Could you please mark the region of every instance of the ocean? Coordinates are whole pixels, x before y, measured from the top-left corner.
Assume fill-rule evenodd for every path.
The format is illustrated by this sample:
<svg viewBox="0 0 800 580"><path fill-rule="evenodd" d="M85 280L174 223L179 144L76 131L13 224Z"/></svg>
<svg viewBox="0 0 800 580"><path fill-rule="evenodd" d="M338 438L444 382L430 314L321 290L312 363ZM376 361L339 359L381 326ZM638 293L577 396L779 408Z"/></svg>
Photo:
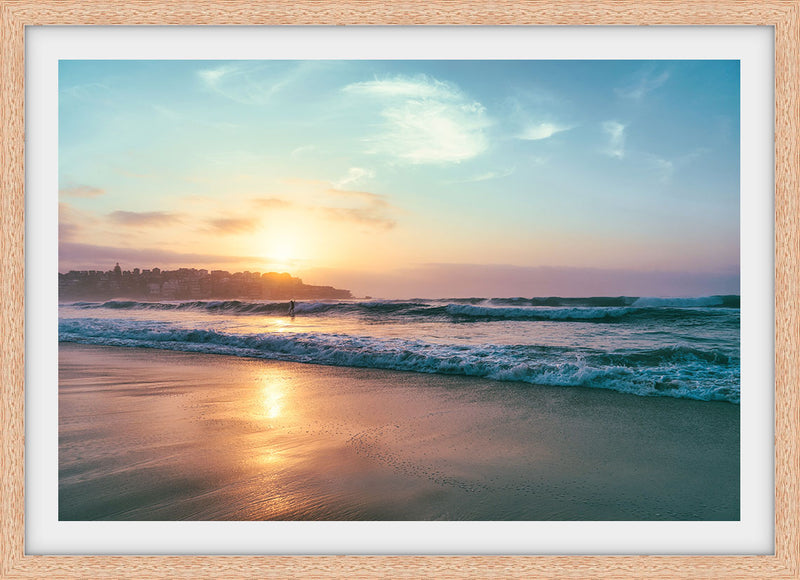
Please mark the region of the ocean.
<svg viewBox="0 0 800 580"><path fill-rule="evenodd" d="M289 316L289 302L231 300L146 302L118 300L59 304L59 341L84 344L161 349L318 364L482 377L496 381L499 389L509 382L554 386L606 389L637 395L740 403L740 312L738 295L688 298L606 297L584 298L501 298L307 301L296 303L294 316Z"/></svg>

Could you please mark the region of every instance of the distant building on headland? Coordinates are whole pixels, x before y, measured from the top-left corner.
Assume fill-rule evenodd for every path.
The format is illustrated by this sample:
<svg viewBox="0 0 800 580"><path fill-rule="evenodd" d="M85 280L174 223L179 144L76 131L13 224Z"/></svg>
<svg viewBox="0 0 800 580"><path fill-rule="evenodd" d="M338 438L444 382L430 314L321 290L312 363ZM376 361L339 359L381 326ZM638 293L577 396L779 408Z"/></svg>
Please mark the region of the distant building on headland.
<svg viewBox="0 0 800 580"><path fill-rule="evenodd" d="M113 269L105 272L93 270L73 271L64 274L59 273L59 300L127 298L145 300L221 299L342 299L352 298L351 291L328 286L319 286L304 284L301 279L286 273L230 272L219 270L209 271L204 269L184 268L171 271L155 268L147 270L134 269L123 271L118 263Z"/></svg>

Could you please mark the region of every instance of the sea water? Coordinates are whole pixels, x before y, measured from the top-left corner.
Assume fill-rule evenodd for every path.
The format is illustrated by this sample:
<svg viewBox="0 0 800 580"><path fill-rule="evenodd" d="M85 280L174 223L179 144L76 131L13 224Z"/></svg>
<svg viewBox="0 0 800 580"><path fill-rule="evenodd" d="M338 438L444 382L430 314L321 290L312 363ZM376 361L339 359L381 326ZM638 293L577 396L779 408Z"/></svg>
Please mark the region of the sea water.
<svg viewBox="0 0 800 580"><path fill-rule="evenodd" d="M145 302L120 300L64 303L59 306L59 341L88 344L162 349L310 363L482 377L496 381L499 389L507 381L537 385L609 389L641 396L660 396L740 403L740 313L738 296L714 296L697 298L503 298L313 301L297 302L292 316L287 301L185 301Z"/></svg>

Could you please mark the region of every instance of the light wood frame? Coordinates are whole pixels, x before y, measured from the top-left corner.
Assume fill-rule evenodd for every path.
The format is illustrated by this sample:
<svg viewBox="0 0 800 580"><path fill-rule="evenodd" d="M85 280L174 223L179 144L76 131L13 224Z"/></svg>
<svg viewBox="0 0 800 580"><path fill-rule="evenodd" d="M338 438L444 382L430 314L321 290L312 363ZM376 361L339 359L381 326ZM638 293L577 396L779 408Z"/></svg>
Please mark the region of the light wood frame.
<svg viewBox="0 0 800 580"><path fill-rule="evenodd" d="M0 195L0 354L2 456L0 460L2 500L0 578L177 577L373 577L484 578L489 577L654 578L697 577L726 578L800 578L800 453L800 391L797 350L800 345L800 268L797 263L800 233L800 0L710 0L706 1L602 0L594 2L546 0L408 0L378 2L367 0L130 0L123 2L84 0L0 0L0 165L2 172ZM402 25L763 25L775 28L775 352L775 554L762 556L157 556L34 556L25 554L24 473L24 280L24 42L26 25L290 25L355 25L359 24Z"/></svg>

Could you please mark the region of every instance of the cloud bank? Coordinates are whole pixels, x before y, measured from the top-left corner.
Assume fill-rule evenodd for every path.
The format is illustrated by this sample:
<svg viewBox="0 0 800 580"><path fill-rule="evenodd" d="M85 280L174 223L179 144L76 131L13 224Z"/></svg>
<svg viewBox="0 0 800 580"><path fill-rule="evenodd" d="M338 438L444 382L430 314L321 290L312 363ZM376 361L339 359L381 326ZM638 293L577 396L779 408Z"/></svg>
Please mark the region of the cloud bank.
<svg viewBox="0 0 800 580"><path fill-rule="evenodd" d="M411 268L386 272L348 272L333 270L313 270L300 273L310 283L324 283L347 288L359 296L368 295L380 298L419 298L442 297L458 298L477 297L541 297L552 296L571 297L602 296L661 296L676 297L739 293L739 269L733 266L723 272L685 272L614 270L582 268L530 267L469 264L427 264Z"/></svg>
<svg viewBox="0 0 800 580"><path fill-rule="evenodd" d="M59 189L59 195L64 196L86 198L97 197L105 194L107 192L103 189L84 185L76 186Z"/></svg>
<svg viewBox="0 0 800 580"><path fill-rule="evenodd" d="M173 213L156 211L152 212L138 212L117 210L107 215L115 224L126 226L162 226L174 223L180 220L178 215Z"/></svg>

